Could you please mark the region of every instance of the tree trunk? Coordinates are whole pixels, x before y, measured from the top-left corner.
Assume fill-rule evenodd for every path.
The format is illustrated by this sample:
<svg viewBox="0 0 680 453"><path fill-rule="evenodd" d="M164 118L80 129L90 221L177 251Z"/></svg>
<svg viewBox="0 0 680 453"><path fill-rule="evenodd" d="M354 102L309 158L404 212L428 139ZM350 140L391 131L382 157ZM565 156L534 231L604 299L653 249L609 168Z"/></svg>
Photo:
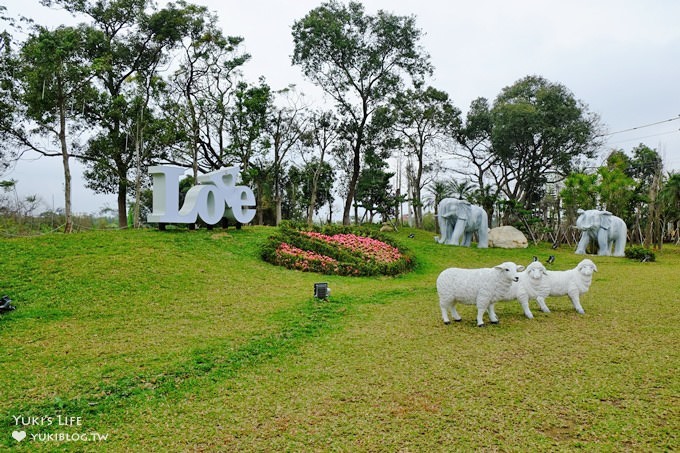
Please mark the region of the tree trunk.
<svg viewBox="0 0 680 453"><path fill-rule="evenodd" d="M307 215L307 223L310 227L313 223L313 215L316 202L316 193L318 184L318 180L320 172L323 162L323 151L322 151L320 164L315 171L313 175L311 188L311 192Z"/></svg>
<svg viewBox="0 0 680 453"><path fill-rule="evenodd" d="M59 137L61 148L64 174L65 220L64 233L70 233L73 231L71 198L71 176L69 160L69 156L66 139L66 121L64 104L60 105L60 124Z"/></svg>
<svg viewBox="0 0 680 453"><path fill-rule="evenodd" d="M256 198L256 219L257 225L264 225L264 211L265 207L263 202L264 198L263 190L261 184L255 182L256 192L255 190Z"/></svg>
<svg viewBox="0 0 680 453"><path fill-rule="evenodd" d="M118 190L117 203L118 208L119 228L127 228L127 209L126 200L127 188L125 184L119 182L118 186Z"/></svg>
<svg viewBox="0 0 680 453"><path fill-rule="evenodd" d="M350 180L349 188L347 197L345 201L343 212L343 225L350 225L351 221L350 216L352 206L355 194L356 185L358 180L358 164L358 160L355 155L355 163L353 172L352 176Z"/></svg>
<svg viewBox="0 0 680 453"><path fill-rule="evenodd" d="M656 172L649 189L649 194L647 226L644 241L644 248L650 248L655 242L654 232L656 231L655 224L657 220L657 211L658 209L656 200L658 191L658 172Z"/></svg>
<svg viewBox="0 0 680 453"><path fill-rule="evenodd" d="M276 227L277 225L278 227L282 220L282 197L278 195L277 196L275 202L275 207Z"/></svg>
<svg viewBox="0 0 680 453"><path fill-rule="evenodd" d="M418 167L415 174L413 191L414 209L414 219L416 228L422 229L423 221L423 213L421 197L421 189L423 170L423 157L424 151L421 146L418 155Z"/></svg>
<svg viewBox="0 0 680 453"><path fill-rule="evenodd" d="M361 157L361 146L362 138L358 136L353 152L354 152L352 172L349 188L343 212L343 225L350 225L350 214L355 195L358 180L360 171ZM355 215L355 220L357 220Z"/></svg>
<svg viewBox="0 0 680 453"><path fill-rule="evenodd" d="M277 226L281 223L282 219L282 209L281 180L280 175L281 171L281 167L279 164L279 160L283 157L281 157L279 152L278 145L275 145L275 159L273 168L274 172L274 193L275 215L275 225Z"/></svg>
<svg viewBox="0 0 680 453"><path fill-rule="evenodd" d="M316 186L314 182L313 181L312 187L313 191L312 191L310 200L309 205L307 211L307 223L310 227L313 223L313 215L316 202L316 193L315 195Z"/></svg>
<svg viewBox="0 0 680 453"><path fill-rule="evenodd" d="M69 233L73 232L73 215L71 211L71 168L69 164L69 159L68 148L66 144L66 121L62 111L61 122L61 127L59 131L59 140L61 143L61 155L64 166L64 215L66 218L66 222L64 225L64 233Z"/></svg>
<svg viewBox="0 0 680 453"><path fill-rule="evenodd" d="M135 188L135 202L133 220L133 228L140 228L140 214L141 192L141 149L142 133L141 128L139 128L135 144L136 167Z"/></svg>

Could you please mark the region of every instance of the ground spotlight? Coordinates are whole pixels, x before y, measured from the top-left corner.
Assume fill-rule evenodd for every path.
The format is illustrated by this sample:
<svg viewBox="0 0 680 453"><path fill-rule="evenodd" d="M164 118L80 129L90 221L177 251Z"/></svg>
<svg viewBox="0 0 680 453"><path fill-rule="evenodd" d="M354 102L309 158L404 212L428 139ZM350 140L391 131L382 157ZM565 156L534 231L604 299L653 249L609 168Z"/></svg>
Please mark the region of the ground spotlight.
<svg viewBox="0 0 680 453"><path fill-rule="evenodd" d="M331 291L327 283L315 283L314 286L314 297L320 299L327 299L330 295L330 291Z"/></svg>

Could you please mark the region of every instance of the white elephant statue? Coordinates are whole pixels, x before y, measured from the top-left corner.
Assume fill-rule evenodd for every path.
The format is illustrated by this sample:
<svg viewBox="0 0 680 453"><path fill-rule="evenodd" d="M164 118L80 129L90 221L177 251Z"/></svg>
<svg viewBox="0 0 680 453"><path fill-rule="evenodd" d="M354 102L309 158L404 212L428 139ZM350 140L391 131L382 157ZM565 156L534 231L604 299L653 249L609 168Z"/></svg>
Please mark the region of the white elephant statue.
<svg viewBox="0 0 680 453"><path fill-rule="evenodd" d="M598 255L603 256L615 256L620 257L624 256L627 237L627 226L623 220L607 211L578 209L579 216L576 222L576 228L582 231L582 235L575 252L577 254L586 254L586 250L591 240L596 242L598 247Z"/></svg>
<svg viewBox="0 0 680 453"><path fill-rule="evenodd" d="M478 248L488 248L488 217L486 211L482 208L467 201L451 198L446 198L441 200L438 206L438 220L440 228L440 235L436 242L449 245L460 245L468 247L471 245L472 235L476 232L478 236Z"/></svg>

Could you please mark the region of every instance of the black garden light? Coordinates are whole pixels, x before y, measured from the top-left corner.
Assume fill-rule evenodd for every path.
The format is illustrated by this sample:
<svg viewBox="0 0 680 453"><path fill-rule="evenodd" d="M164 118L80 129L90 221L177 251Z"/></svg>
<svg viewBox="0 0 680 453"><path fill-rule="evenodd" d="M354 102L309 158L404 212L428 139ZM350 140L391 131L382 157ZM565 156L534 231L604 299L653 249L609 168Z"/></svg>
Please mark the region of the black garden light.
<svg viewBox="0 0 680 453"><path fill-rule="evenodd" d="M15 306L11 305L12 300L6 295L4 295L0 300L0 312L4 312L8 311L15 310Z"/></svg>
<svg viewBox="0 0 680 453"><path fill-rule="evenodd" d="M328 284L326 283L315 283L314 286L314 297L320 299L326 299L330 294L330 288L328 288Z"/></svg>

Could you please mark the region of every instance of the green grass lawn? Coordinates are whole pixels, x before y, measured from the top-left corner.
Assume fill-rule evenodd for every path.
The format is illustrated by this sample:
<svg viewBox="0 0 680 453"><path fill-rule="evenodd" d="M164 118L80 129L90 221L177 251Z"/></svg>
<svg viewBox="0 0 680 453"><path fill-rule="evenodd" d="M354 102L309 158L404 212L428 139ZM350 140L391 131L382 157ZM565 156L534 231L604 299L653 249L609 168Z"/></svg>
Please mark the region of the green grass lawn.
<svg viewBox="0 0 680 453"><path fill-rule="evenodd" d="M405 229L391 236L414 252L418 263L416 271L397 277L365 278L331 277L274 267L259 260L259 247L274 229L258 227L224 231L108 231L0 240L0 291L13 299L18 310L0 316L0 401L2 417L0 447L20 451L532 451L671 451L680 448L680 327L680 248L665 246L654 263L640 263L623 258L591 257L598 267L590 292L581 298L587 314L577 315L567 297L547 299L552 313L541 313L533 301L534 320L525 319L517 301L497 304L500 325L476 328L474 306L458 306L464 322L443 325L435 288L436 276L446 267L487 267L509 260L527 265L535 254L544 261L551 253L557 257L550 269L570 270L582 259L569 247L552 250L547 244L520 250L461 248L435 244L431 233ZM333 289L329 302L312 298L314 283L324 281ZM14 432L27 432L21 443L11 437Z"/></svg>

